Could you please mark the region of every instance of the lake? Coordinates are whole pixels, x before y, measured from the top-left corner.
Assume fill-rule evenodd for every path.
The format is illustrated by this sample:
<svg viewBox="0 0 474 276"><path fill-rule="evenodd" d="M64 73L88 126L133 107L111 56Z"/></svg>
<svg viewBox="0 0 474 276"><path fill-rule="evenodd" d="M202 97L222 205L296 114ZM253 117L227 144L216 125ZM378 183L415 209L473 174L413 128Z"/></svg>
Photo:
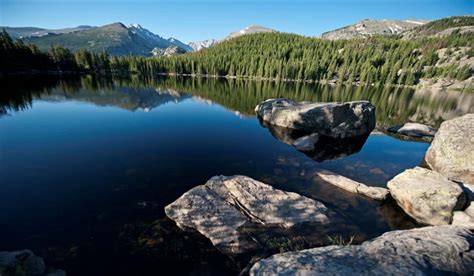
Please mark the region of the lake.
<svg viewBox="0 0 474 276"><path fill-rule="evenodd" d="M474 111L474 94L460 92L430 93L398 88L326 86L314 84L215 79L165 78L144 79L136 77L125 79L99 78L85 76L77 78L29 77L3 79L0 100L0 251L10 251L28 248L45 259L48 265L65 270L70 275L155 275L158 271L179 274L237 274L245 265L245 261L233 260L218 252L210 242L196 232L179 230L164 214L163 208L191 188L204 183L214 175L246 175L287 191L293 191L318 200L350 220L359 242L379 235L389 230L416 227L416 223L410 219L392 202L380 203L347 193L325 183L320 183L312 178L310 172L316 168L327 169L372 186L386 186L387 181L405 169L420 165L429 143L390 136L378 131L356 146L349 145L336 149L331 148L317 156L308 156L279 140L266 128L262 127L253 110L258 103L269 98L283 97L303 101L339 101L368 100L376 106L377 130L408 121L425 123L438 127L442 121ZM342 226L333 233L344 233L346 226Z"/></svg>

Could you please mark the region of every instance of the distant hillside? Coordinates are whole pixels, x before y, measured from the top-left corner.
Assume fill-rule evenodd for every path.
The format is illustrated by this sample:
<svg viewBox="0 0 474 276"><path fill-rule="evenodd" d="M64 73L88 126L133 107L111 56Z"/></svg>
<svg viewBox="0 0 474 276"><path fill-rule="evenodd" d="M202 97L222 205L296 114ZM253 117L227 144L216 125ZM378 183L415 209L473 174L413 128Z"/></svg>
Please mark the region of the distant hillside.
<svg viewBox="0 0 474 276"><path fill-rule="evenodd" d="M217 44L218 42L217 40L213 39L209 39L207 40L191 42L188 44L193 50L194 51L199 51L213 46Z"/></svg>
<svg viewBox="0 0 474 276"><path fill-rule="evenodd" d="M34 44L38 46L41 50L46 50L53 45L59 45L74 51L83 48L95 52L107 51L111 55L119 56L130 55L152 56L153 49L165 49L171 46L177 46L187 51L193 50L189 46L174 38L166 39L153 33L137 24L132 24L128 27L121 23L115 23L99 27L86 27L70 29L62 29L62 32L53 33L49 32L43 35L32 35L41 32L47 32L34 29L23 30L22 34L30 34L22 38L25 43ZM19 34L18 27L13 32Z"/></svg>
<svg viewBox="0 0 474 276"><path fill-rule="evenodd" d="M257 25L251 25L239 31L238 31L230 33L228 36L223 39L223 41L226 40L244 35L250 34L261 33L275 32L275 30L263 26Z"/></svg>
<svg viewBox="0 0 474 276"><path fill-rule="evenodd" d="M473 48L474 34L454 34L441 38L425 38L413 40L403 40L398 36L377 36L359 39L330 41L326 39L313 38L284 33L260 33L242 36L222 42L197 54L193 53L166 58L146 61L148 66L140 66L151 71L155 70L161 73L206 75L262 79L315 81L322 80L329 83L338 83L347 82L353 84L415 85L425 79L444 79L442 87L455 85L460 89L473 89Z"/></svg>
<svg viewBox="0 0 474 276"><path fill-rule="evenodd" d="M405 32L402 36L406 39L409 39L427 37L435 37L446 36L456 32L463 33L474 32L474 16L456 16L432 21L424 25L416 27L411 30Z"/></svg>
<svg viewBox="0 0 474 276"><path fill-rule="evenodd" d="M171 46L170 46L164 49L160 48L154 48L152 51L153 56L161 56L166 57L178 55L183 54L185 54L187 51L184 49L175 45Z"/></svg>
<svg viewBox="0 0 474 276"><path fill-rule="evenodd" d="M33 27L14 27L0 26L0 30L4 29L9 33L11 37L15 39L17 38L21 38L33 36L43 36L49 34L58 34L67 33L95 28L93 26L89 26L83 25L85 26L79 26L70 28L54 29L48 29Z"/></svg>
<svg viewBox="0 0 474 276"><path fill-rule="evenodd" d="M191 52L195 50L190 46L192 45L186 44L184 43L175 38L171 37L171 38L166 39L175 46L185 51L186 52Z"/></svg>
<svg viewBox="0 0 474 276"><path fill-rule="evenodd" d="M335 30L326 32L321 35L322 38L331 40L344 39L362 38L377 35L390 35L399 34L403 32L414 28L427 23L429 21L423 20L379 20L365 19L353 25L346 26Z"/></svg>

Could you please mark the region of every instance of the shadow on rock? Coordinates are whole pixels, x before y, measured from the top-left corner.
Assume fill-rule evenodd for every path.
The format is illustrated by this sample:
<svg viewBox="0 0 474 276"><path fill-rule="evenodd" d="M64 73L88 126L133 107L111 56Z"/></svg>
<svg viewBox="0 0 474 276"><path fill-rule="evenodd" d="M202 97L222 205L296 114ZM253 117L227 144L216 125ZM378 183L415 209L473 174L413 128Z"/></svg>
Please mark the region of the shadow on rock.
<svg viewBox="0 0 474 276"><path fill-rule="evenodd" d="M314 160L318 162L322 162L326 160L331 160L340 158L354 154L360 151L365 143L369 135L362 135L354 137L338 139L327 136L320 136L318 140L314 145L314 149L303 151L301 151ZM279 140L287 144L292 145L300 138L311 134L310 133L302 131L280 127L263 122L265 121L260 120L261 125L269 130L272 135Z"/></svg>

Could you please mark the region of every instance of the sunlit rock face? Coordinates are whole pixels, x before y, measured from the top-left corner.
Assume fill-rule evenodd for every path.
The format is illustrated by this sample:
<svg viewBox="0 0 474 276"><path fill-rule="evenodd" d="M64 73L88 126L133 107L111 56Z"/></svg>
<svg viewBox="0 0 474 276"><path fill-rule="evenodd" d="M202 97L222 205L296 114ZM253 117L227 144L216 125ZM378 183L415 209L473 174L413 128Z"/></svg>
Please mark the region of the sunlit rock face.
<svg viewBox="0 0 474 276"><path fill-rule="evenodd" d="M471 184L474 184L474 114L470 113L460 117L443 122L441 125L425 155L425 160L429 167L453 180Z"/></svg>
<svg viewBox="0 0 474 276"><path fill-rule="evenodd" d="M431 137L435 135L436 131L437 130L427 125L422 124L418 123L405 123L405 124L394 126L387 129L389 132L396 133L403 135L420 138L421 137Z"/></svg>
<svg viewBox="0 0 474 276"><path fill-rule="evenodd" d="M274 255L269 258L261 260L252 266L249 275L274 275L278 274L291 275L413 275L443 275L447 274L472 275L474 271L474 234L466 228L460 228L452 226L438 226L388 232L377 238L359 245L352 245L346 246L336 245Z"/></svg>
<svg viewBox="0 0 474 276"><path fill-rule="evenodd" d="M421 167L406 170L388 182L388 187L392 196L406 213L419 222L430 225L438 225L449 224L452 222L453 212L461 210L464 206L466 201L466 197L461 186L438 173Z"/></svg>
<svg viewBox="0 0 474 276"><path fill-rule="evenodd" d="M258 117L267 123L276 126L309 133L317 133L323 136L328 136L334 138L344 138L368 135L375 127L375 108L370 102L364 101L357 101L342 103L318 103L296 102L289 99L269 99L256 106L255 111Z"/></svg>
<svg viewBox="0 0 474 276"><path fill-rule="evenodd" d="M248 228L248 223L265 227L276 227L282 229L288 229L303 223L310 223L318 225L329 225L335 214L320 202L295 193L283 191L245 176L215 176L204 185L198 186L190 190L165 208L166 215L177 223L181 229L193 228L208 238L220 251L230 254L236 254L244 252L256 246L255 240L245 231L241 231L244 225Z"/></svg>

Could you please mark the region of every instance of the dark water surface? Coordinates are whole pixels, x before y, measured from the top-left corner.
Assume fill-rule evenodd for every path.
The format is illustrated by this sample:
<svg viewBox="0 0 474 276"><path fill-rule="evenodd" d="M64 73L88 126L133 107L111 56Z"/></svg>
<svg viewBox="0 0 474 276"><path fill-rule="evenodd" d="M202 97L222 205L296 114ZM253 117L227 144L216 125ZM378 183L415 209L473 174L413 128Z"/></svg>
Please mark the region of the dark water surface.
<svg viewBox="0 0 474 276"><path fill-rule="evenodd" d="M171 272L179 274L209 274L238 273L245 265L220 254L208 241L197 233L181 231L164 216L163 208L188 190L215 175L244 174L284 190L294 191L319 200L352 221L360 241L390 230L416 226L392 202L382 204L349 194L313 179L311 169L324 168L374 186L385 186L387 181L403 170L420 164L429 144L425 142L400 140L383 134L371 135L356 152L350 151L338 158L326 160L314 160L275 138L268 129L262 127L253 113L254 106L267 98L284 97L298 100L331 101L370 100L377 108L377 128L415 120L437 126L444 120L474 111L474 98L472 94L456 93L430 94L398 89L336 87L302 84L215 80L178 79L174 78L146 80L140 79L117 80L83 77L79 79L63 80L39 78L1 80L0 105L0 234L0 251L7 250L31 249L51 266L66 270L69 275L155 275L159 272ZM335 233L345 232L342 226Z"/></svg>

